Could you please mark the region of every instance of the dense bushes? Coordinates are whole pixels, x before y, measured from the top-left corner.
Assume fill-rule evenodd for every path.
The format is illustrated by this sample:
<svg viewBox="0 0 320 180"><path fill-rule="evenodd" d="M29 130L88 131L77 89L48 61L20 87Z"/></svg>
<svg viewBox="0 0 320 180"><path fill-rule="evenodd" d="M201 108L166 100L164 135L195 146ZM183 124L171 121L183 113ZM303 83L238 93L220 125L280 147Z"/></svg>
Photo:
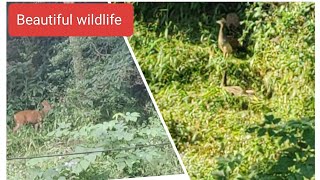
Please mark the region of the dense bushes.
<svg viewBox="0 0 320 180"><path fill-rule="evenodd" d="M8 179L97 179L163 175L181 173L181 167L153 106L123 38L81 37L57 38L9 38L7 75L8 80L7 107L7 115L8 133L7 137ZM44 128L37 132L30 126L26 125L15 134L12 133L13 121L13 113L22 110L40 108L40 102L45 99L55 106L44 120ZM90 153L72 154L90 151L95 151Z"/></svg>
<svg viewBox="0 0 320 180"><path fill-rule="evenodd" d="M315 24L314 3L160 3L156 4L136 3L135 8L136 19L135 26L135 33L130 42L158 104L171 133L180 152L189 173L193 179L227 179L244 178L259 179L304 177L309 179L314 176L314 79L315 37L314 32ZM215 21L225 16L229 12L236 12L242 21L241 26L240 39L247 48L242 55L233 57L226 62L217 46L218 26ZM254 97L235 97L229 94L219 87L222 71L227 66L228 84L240 86L247 89L252 89L256 92ZM256 128L253 132L252 128L259 124L264 128L265 115L277 117L276 123L270 125L269 129L277 132L269 134ZM282 132L280 127L287 127ZM286 139L286 141L279 141L279 138Z"/></svg>

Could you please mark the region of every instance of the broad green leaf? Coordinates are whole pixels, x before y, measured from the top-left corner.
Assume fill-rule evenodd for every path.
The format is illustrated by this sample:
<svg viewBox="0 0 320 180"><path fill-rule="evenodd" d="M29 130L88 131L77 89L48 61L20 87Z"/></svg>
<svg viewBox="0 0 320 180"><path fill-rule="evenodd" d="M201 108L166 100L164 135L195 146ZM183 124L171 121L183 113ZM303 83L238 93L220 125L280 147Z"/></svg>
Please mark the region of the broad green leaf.
<svg viewBox="0 0 320 180"><path fill-rule="evenodd" d="M84 169L82 168L82 164L81 166L78 162L75 166L72 166L72 172L76 174L80 174Z"/></svg>
<svg viewBox="0 0 320 180"><path fill-rule="evenodd" d="M85 159L92 163L96 160L97 153L92 153L90 154L89 154L85 156L84 155L84 159Z"/></svg>
<svg viewBox="0 0 320 180"><path fill-rule="evenodd" d="M117 162L116 166L117 164L117 170L121 172L122 171L124 171L122 170L126 167L126 163L122 161L121 162Z"/></svg>
<svg viewBox="0 0 320 180"><path fill-rule="evenodd" d="M90 166L90 162L87 160L84 159L80 161L80 165L81 165L83 170L85 170Z"/></svg>

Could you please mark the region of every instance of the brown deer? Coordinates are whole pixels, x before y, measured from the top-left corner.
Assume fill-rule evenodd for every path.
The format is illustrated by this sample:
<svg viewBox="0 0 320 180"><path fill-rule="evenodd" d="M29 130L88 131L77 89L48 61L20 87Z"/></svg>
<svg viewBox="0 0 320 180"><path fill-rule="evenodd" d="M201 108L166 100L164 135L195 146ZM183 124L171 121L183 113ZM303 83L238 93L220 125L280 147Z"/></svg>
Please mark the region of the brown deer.
<svg viewBox="0 0 320 180"><path fill-rule="evenodd" d="M38 127L40 127L41 129L42 124L41 126L42 121L45 116L52 108L52 107L46 100L41 103L43 105L43 109L39 111L37 110L26 110L18 112L14 115L14 120L16 124L16 125L13 129L14 134L19 128L28 123L32 124L37 131Z"/></svg>

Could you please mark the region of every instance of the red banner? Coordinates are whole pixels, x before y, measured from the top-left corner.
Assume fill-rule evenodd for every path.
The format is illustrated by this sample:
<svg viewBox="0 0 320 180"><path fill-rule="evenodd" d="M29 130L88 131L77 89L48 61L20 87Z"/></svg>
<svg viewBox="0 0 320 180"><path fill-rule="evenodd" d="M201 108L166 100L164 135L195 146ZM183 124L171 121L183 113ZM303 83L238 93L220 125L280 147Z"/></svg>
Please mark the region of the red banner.
<svg viewBox="0 0 320 180"><path fill-rule="evenodd" d="M76 3L72 4L52 3L39 3L35 4L27 3L14 3L9 5L8 14L8 29L10 36L131 36L133 33L133 6L130 4L117 4L95 3Z"/></svg>

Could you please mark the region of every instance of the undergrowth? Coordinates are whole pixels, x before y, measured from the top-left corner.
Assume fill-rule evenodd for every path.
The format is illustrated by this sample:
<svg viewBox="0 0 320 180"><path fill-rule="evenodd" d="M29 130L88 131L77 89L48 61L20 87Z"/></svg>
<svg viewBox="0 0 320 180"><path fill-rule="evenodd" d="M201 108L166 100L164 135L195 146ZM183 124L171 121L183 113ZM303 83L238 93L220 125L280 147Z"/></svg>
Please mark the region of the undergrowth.
<svg viewBox="0 0 320 180"><path fill-rule="evenodd" d="M314 3L159 3L155 4L141 3L135 3L135 34L129 39L137 58L166 123L182 157L190 176L195 179L314 179L314 118L315 34L315 22ZM236 12L241 20L241 35L240 39L247 46L243 56L239 57L235 55L226 62L217 46L218 25L216 21L230 12ZM228 84L254 90L256 94L252 97L235 97L223 90L220 86L222 71L227 68ZM271 125L266 129L265 124Z"/></svg>

